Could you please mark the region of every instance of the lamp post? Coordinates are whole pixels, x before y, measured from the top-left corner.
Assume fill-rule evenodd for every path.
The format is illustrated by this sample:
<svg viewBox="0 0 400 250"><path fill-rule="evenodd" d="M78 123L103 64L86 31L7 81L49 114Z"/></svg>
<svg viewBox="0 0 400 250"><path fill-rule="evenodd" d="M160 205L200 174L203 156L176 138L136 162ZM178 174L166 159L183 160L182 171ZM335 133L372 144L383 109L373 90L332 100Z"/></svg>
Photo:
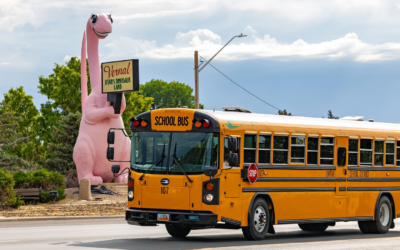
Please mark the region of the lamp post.
<svg viewBox="0 0 400 250"><path fill-rule="evenodd" d="M194 57L195 71L195 109L198 109L199 107L199 89L198 91L199 80L198 76L201 71L205 67L222 51L233 39L237 37L241 38L242 37L246 37L247 35L240 34L240 35L235 36L230 39L217 53L200 68L199 69L198 60L198 51L195 51Z"/></svg>

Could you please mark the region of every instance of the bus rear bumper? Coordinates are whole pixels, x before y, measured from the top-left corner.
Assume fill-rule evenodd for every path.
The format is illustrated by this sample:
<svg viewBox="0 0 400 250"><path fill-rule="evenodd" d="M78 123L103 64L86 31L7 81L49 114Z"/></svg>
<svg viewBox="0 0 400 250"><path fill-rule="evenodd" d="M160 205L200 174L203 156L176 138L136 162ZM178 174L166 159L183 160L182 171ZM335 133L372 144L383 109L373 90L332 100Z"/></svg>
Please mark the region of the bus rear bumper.
<svg viewBox="0 0 400 250"><path fill-rule="evenodd" d="M213 226L217 225L217 215L212 213L196 212L186 212L174 210L154 210L132 209L126 209L126 221L130 224L134 225L149 226L159 224L164 224L168 223L175 224L188 224L192 225ZM164 217L164 220L160 221L159 216ZM168 216L162 216L166 214Z"/></svg>

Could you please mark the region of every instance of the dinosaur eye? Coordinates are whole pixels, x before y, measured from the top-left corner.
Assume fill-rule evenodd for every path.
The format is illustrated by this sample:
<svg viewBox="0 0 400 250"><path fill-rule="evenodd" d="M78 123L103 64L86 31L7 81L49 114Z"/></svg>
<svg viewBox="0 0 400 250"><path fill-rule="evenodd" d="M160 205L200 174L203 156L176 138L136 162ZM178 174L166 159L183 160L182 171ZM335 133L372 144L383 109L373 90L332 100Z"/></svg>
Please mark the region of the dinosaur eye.
<svg viewBox="0 0 400 250"><path fill-rule="evenodd" d="M92 22L93 24L97 22L97 15L93 15L91 16Z"/></svg>
<svg viewBox="0 0 400 250"><path fill-rule="evenodd" d="M109 17L112 24L113 22L113 20L110 13Z"/></svg>

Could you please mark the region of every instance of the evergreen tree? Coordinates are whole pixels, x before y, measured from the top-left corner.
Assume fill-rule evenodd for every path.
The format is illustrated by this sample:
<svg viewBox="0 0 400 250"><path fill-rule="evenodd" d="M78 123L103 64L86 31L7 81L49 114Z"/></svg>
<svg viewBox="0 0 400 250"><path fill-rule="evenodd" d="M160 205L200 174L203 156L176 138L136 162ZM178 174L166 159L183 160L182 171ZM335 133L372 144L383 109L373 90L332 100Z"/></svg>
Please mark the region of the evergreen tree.
<svg viewBox="0 0 400 250"><path fill-rule="evenodd" d="M15 116L10 112L4 112L4 108L3 105L0 105L0 162L0 169L9 171L10 172L15 172L19 170L28 170L35 169L38 167L26 161L18 156L9 154L10 151L14 151L20 144L24 144L28 141L28 137L24 137L18 130L20 118Z"/></svg>
<svg viewBox="0 0 400 250"><path fill-rule="evenodd" d="M292 114L287 112L285 108L284 110L280 110L278 111L278 115L281 115L292 116Z"/></svg>
<svg viewBox="0 0 400 250"><path fill-rule="evenodd" d="M328 119L339 119L339 117L333 115L332 111L330 110L328 110Z"/></svg>
<svg viewBox="0 0 400 250"><path fill-rule="evenodd" d="M73 151L78 135L81 118L81 114L78 112L74 113L69 113L68 115L61 117L59 127L53 130L53 142L48 144L49 150L53 157L46 160L46 166L51 170L60 172L64 173L76 171L76 167L73 161Z"/></svg>

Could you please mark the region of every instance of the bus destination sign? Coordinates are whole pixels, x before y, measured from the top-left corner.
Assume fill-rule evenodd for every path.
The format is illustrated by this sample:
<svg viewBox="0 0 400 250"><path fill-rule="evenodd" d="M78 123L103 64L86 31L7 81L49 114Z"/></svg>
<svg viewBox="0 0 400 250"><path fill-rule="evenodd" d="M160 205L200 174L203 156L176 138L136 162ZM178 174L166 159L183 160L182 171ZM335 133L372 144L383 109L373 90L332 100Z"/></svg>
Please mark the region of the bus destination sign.
<svg viewBox="0 0 400 250"><path fill-rule="evenodd" d="M139 60L129 60L110 62L102 63L101 65L102 75L102 93L119 93L137 91L139 90Z"/></svg>

